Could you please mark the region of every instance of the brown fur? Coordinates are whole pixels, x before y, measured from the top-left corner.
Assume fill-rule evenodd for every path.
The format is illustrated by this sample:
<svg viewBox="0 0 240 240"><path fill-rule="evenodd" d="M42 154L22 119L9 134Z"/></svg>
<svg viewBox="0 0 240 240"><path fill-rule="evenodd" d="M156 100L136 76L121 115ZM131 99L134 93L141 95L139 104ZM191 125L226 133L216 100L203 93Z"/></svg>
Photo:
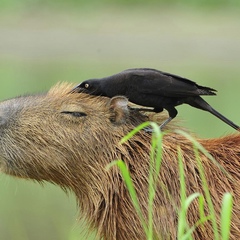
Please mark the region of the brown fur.
<svg viewBox="0 0 240 240"><path fill-rule="evenodd" d="M151 138L151 134L142 131L136 135L129 141L122 145L118 143L122 137L140 123L148 119L147 117L127 108L127 100L122 97L111 99L91 96L76 93L68 94L73 85L61 84L51 89L47 94L21 97L0 103L0 169L7 174L19 177L51 182L59 185L63 188L72 190L76 195L81 213L83 213L91 228L97 230L97 237L110 240L136 239L140 240L145 239L144 231L139 221L118 168L114 167L107 171L106 167L112 160L121 159L128 165L138 196L140 204L145 216L147 217L149 153ZM203 192L202 185L193 151L192 144L180 135L171 131L164 136L163 147L163 159L154 206L154 231L157 239L176 239L178 216L177 209L179 205L179 180L177 150L178 145L182 148L186 179L187 193ZM231 192L234 197L234 206L231 239L240 239L240 190L239 186L240 174L240 134L214 139L198 139L201 143L230 174L230 178L208 159L201 155L201 159L205 172L216 211L219 216L222 197L225 192ZM197 228L194 234L195 239L213 239L213 234L210 220L202 226ZM191 227L198 219L198 208L196 200L191 206L188 213L188 220ZM84 112L88 116L76 117L61 113L63 111L73 111ZM168 130L175 130L175 126L169 123ZM159 114L160 122L163 114Z"/></svg>

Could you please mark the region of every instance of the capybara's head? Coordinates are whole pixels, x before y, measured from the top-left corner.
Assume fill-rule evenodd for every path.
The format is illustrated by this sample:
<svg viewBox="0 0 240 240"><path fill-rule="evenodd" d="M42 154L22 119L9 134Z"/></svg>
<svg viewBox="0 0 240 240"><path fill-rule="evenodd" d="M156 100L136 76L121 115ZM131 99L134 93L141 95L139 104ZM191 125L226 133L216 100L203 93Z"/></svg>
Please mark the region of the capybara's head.
<svg viewBox="0 0 240 240"><path fill-rule="evenodd" d="M86 94L71 93L72 84L58 84L45 94L31 95L19 97L5 101L0 104L0 166L2 171L8 174L31 179L52 181L65 186L69 185L69 174L79 179L79 174L83 173L82 177L88 179L88 170L89 166L97 166L99 158L105 156L107 162L109 162L118 156L108 156L112 154L112 146L115 146L116 153L121 138L130 130L145 120L144 116L128 108L128 100L124 97L120 96L110 99L108 98L92 97Z"/></svg>
<svg viewBox="0 0 240 240"><path fill-rule="evenodd" d="M128 106L128 100L122 96L118 96L111 98L91 96L84 93L72 93L73 85L64 83L54 86L48 93L22 96L1 102L0 107L0 171L17 177L51 182L59 185L64 189L70 189L75 192L79 206L85 216L92 227L98 228L99 236L106 235L105 231L112 232L112 237L108 234L110 239L116 239L116 223L117 215L121 210L113 209L109 212L109 206L113 207L111 201L113 192L123 195L127 191L118 186L123 182L116 167L106 171L106 166L115 159L128 159L133 163L140 156L148 166L149 151L145 151L140 155L136 149L147 148L150 144L149 138L150 134L142 130L141 137L135 142L124 146L118 143L122 137L139 124L147 120L147 117L141 114L136 110ZM127 217L132 221L137 218L135 213ZM105 225L105 221L112 222L113 226L109 225L109 231ZM125 200L118 198L122 203L131 201L126 196ZM140 159L135 165L142 166L142 162ZM139 171L146 183L147 178ZM148 168L143 167L143 173ZM139 234L143 234L142 229ZM125 235L123 230L121 234Z"/></svg>

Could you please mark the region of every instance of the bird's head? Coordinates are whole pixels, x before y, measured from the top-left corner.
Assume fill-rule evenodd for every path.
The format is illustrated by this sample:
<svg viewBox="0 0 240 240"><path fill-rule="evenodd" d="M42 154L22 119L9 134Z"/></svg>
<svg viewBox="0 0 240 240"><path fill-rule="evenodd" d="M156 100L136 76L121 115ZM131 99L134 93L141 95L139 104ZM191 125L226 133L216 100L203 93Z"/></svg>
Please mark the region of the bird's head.
<svg viewBox="0 0 240 240"><path fill-rule="evenodd" d="M84 81L75 87L72 91L73 92L81 92L93 95L100 95L105 96L104 92L101 86L101 80L97 79L89 79Z"/></svg>

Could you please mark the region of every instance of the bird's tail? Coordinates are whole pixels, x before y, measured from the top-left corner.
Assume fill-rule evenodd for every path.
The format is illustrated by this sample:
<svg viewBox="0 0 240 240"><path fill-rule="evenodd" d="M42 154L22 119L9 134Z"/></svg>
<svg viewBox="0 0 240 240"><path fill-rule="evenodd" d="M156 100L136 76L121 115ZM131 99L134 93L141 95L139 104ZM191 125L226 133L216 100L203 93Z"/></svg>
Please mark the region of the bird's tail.
<svg viewBox="0 0 240 240"><path fill-rule="evenodd" d="M194 107L207 111L211 113L218 118L230 126L238 131L240 131L240 127L234 123L230 120L228 119L213 108L204 100L200 97L194 98L194 101L192 101L188 102L188 104Z"/></svg>
<svg viewBox="0 0 240 240"><path fill-rule="evenodd" d="M200 96L201 95L216 95L217 90L216 90L212 88L201 86L198 85L198 89L197 90Z"/></svg>
<svg viewBox="0 0 240 240"><path fill-rule="evenodd" d="M238 131L240 131L240 127L234 123L230 120L225 117L217 111L211 107L211 111L208 112L210 112L217 117L223 121L227 124L232 127Z"/></svg>

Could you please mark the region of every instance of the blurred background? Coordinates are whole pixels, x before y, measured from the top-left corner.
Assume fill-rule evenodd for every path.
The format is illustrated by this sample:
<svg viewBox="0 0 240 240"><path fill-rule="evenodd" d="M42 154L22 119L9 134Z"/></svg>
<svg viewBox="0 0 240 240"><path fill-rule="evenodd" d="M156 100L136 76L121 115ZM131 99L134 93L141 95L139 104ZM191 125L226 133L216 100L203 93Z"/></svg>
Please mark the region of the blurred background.
<svg viewBox="0 0 240 240"><path fill-rule="evenodd" d="M114 74L128 68L141 67L155 68L189 78L204 86L208 86L218 90L218 96L205 98L213 107L233 121L240 124L239 100L240 77L240 0L121 0L117 1L103 0L84 1L79 0L0 0L0 100L28 93L35 93L47 91L54 84L64 81L78 83L88 78L101 77ZM73 194L68 196L58 187L45 183L44 187L30 181L16 179L0 174L0 240L38 240L93 239L85 234L86 226L78 221L79 215ZM218 137L235 131L210 114L192 108L188 106L180 106L178 118L182 124L201 137Z"/></svg>

